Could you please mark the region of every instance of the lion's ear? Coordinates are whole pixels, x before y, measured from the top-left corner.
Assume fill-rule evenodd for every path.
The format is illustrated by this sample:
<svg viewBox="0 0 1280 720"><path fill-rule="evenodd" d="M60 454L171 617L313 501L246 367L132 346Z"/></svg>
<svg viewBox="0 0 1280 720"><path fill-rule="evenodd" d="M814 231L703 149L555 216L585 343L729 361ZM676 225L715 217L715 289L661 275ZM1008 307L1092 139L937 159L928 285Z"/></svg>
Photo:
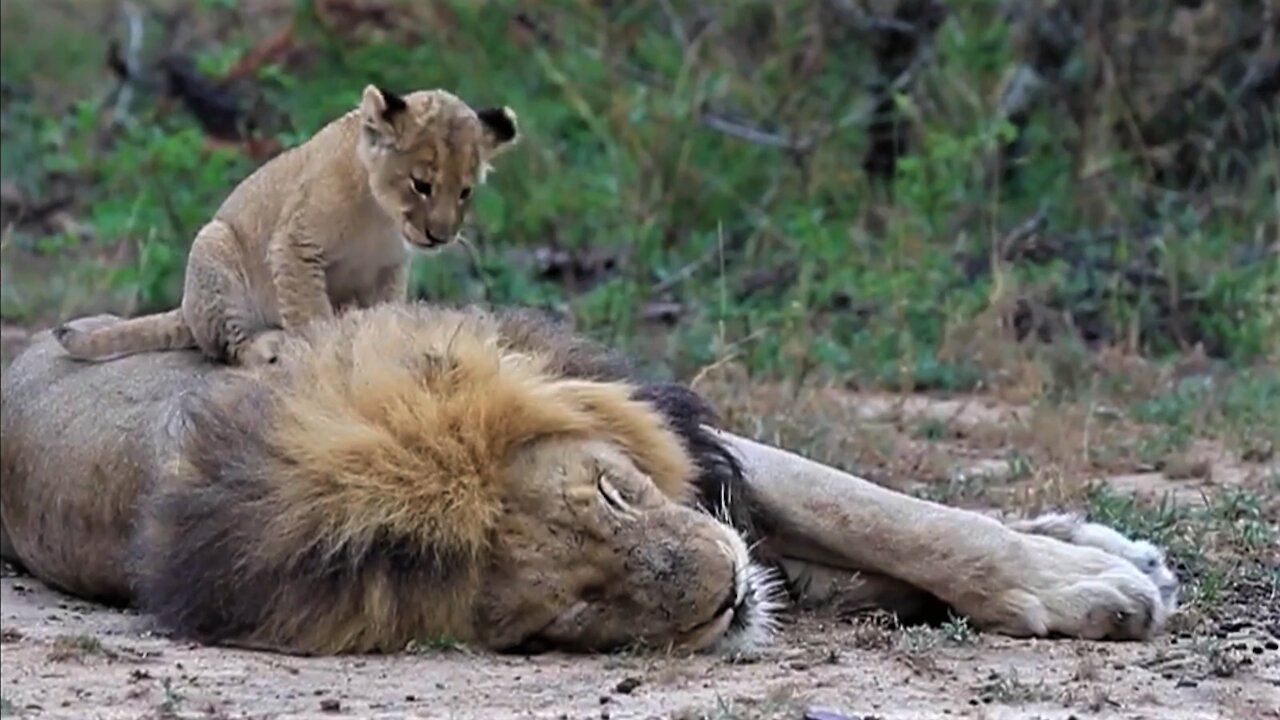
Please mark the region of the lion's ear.
<svg viewBox="0 0 1280 720"><path fill-rule="evenodd" d="M505 106L480 108L475 111L485 128L489 156L492 157L509 148L519 139L519 132L517 115L511 108Z"/></svg>
<svg viewBox="0 0 1280 720"><path fill-rule="evenodd" d="M370 84L364 89L359 107L364 127L380 141L390 144L399 139L400 130L403 126L402 119L408 108L406 101L399 95Z"/></svg>

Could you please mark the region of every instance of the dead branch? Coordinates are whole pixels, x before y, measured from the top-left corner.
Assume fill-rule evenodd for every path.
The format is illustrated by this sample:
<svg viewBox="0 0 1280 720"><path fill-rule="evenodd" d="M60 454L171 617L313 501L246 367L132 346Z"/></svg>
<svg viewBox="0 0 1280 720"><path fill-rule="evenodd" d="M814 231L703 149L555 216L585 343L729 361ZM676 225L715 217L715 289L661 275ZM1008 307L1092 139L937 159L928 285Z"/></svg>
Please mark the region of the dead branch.
<svg viewBox="0 0 1280 720"><path fill-rule="evenodd" d="M701 119L703 125L722 133L745 141L786 150L797 153L805 153L811 150L813 146L812 140L807 138L789 138L779 134L756 128L712 114L704 114Z"/></svg>

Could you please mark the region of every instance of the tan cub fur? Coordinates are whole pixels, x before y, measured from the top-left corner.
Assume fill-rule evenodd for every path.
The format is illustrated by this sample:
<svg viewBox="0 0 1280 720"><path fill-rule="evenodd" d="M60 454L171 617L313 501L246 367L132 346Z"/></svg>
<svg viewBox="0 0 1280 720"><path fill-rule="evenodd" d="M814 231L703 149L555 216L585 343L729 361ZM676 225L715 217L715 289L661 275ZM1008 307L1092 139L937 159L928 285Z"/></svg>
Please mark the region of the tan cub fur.
<svg viewBox="0 0 1280 720"><path fill-rule="evenodd" d="M483 182L490 160L518 140L517 116L507 107L475 109L445 90L416 91L402 97L371 85L365 88L359 107L328 124L305 143L270 160L237 186L193 241L188 258L181 308L84 333L63 324L54 335L73 358L84 359L197 346L211 359L249 365L273 361L281 333L332 315L345 306L366 307L385 301L403 300L407 292L408 247L430 249L454 240L469 209L473 185Z"/></svg>

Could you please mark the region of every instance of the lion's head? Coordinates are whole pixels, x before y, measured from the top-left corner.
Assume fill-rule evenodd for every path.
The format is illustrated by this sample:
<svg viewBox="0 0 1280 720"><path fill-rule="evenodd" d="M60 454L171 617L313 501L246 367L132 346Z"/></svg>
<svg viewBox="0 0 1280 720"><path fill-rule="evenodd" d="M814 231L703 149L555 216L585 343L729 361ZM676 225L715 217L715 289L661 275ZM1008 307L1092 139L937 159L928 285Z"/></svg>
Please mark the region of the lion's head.
<svg viewBox="0 0 1280 720"><path fill-rule="evenodd" d="M364 89L358 111L362 128L359 145L360 157L368 173L371 191L378 204L399 223L406 243L416 248L435 248L454 240L467 215L475 186L483 182L491 160L518 141L517 115L507 107L474 108L444 90L423 90L400 96L372 85Z"/></svg>
<svg viewBox="0 0 1280 720"><path fill-rule="evenodd" d="M448 637L498 650L609 650L632 642L702 648L751 645L771 630L773 590L766 572L752 562L739 531L699 508L697 480L712 454L694 448L656 398L625 382L583 378L566 372L566 361L527 336L515 343L510 322L486 313L384 305L316 325L286 342L278 365L260 372L227 371L185 401L182 457L154 495L137 537L135 573L141 603L177 630L208 641L229 641L310 653L398 650L411 641Z"/></svg>

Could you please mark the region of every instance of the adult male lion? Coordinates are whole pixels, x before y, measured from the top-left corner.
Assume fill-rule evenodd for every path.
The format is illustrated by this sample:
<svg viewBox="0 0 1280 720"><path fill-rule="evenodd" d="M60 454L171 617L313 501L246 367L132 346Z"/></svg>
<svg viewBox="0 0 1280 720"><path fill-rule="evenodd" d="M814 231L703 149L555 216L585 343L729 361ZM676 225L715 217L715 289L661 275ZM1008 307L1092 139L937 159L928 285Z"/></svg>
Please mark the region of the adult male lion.
<svg viewBox="0 0 1280 720"><path fill-rule="evenodd" d="M980 515L903 496L806 459L711 428L706 406L686 388L637 382L617 357L529 313L384 304L314 324L287 340L275 367L218 367L191 351L143 354L91 366L70 361L48 332L39 334L3 375L0 516L4 555L53 587L102 602L137 604L177 633L208 642L312 654L398 650L411 640L444 635L499 651L553 648L598 651L638 642L694 648L743 648L768 639L781 590L762 563L781 566L796 593L822 593L820 578L864 573L849 592L862 602L905 612L941 602L985 629L1019 635L1143 639L1162 626L1173 604L1174 583L1157 550L1073 518L1057 515L1014 528ZM91 328L118 321L101 316L78 321Z"/></svg>

